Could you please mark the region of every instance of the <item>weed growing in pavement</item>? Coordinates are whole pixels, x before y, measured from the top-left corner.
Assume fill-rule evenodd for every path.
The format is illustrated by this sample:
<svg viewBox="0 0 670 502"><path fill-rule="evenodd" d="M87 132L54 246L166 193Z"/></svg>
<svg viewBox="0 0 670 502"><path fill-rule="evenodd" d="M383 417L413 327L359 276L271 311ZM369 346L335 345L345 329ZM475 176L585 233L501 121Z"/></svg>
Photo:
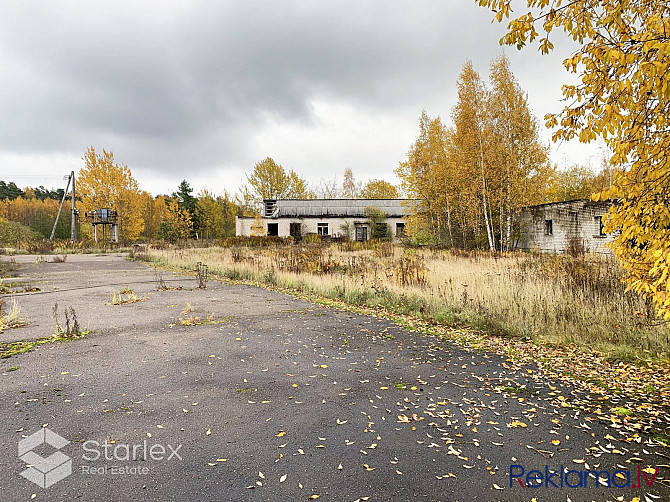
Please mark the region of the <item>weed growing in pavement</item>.
<svg viewBox="0 0 670 502"><path fill-rule="evenodd" d="M220 319L216 319L211 314L204 318L197 316L192 315L188 315L183 317L179 317L176 322L171 323L171 326L197 326L204 325L223 324L227 322L233 318L232 316L228 316L224 318Z"/></svg>
<svg viewBox="0 0 670 502"><path fill-rule="evenodd" d="M138 298L132 289L128 288L124 288L113 295L111 303L113 305L119 305L133 303L144 300L144 298Z"/></svg>
<svg viewBox="0 0 670 502"><path fill-rule="evenodd" d="M62 326L59 319L58 304L56 301L52 310L53 317L56 325L55 336L60 338L64 338L68 339L77 338L87 333L82 331L78 320L76 312L72 306L64 308L63 313L65 320L65 326Z"/></svg>
<svg viewBox="0 0 670 502"><path fill-rule="evenodd" d="M197 284L196 289L203 289L203 290L207 288L208 270L208 265L201 263L203 262L198 262L196 266L196 280Z"/></svg>
<svg viewBox="0 0 670 502"><path fill-rule="evenodd" d="M165 291L169 290L169 288L163 278L163 277L162 273L157 270L159 269L154 268L154 274L156 279L157 285L157 290L160 291Z"/></svg>
<svg viewBox="0 0 670 502"><path fill-rule="evenodd" d="M27 324L25 320L20 317L20 310L15 299L12 299L11 309L7 312L5 311L6 307L6 303L4 299L0 299L0 333L7 329L23 326Z"/></svg>

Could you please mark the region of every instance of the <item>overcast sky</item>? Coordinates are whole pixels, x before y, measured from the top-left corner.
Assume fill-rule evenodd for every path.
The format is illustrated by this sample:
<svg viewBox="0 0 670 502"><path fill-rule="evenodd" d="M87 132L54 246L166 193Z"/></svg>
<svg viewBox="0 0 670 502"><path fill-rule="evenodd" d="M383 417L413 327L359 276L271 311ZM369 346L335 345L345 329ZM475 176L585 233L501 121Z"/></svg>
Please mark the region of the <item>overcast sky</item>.
<svg viewBox="0 0 670 502"><path fill-rule="evenodd" d="M470 0L242 1L44 1L2 0L0 8L0 179L16 181L19 186L63 186L62 176L83 166L81 158L88 145L113 151L118 162L129 166L143 189L155 194L172 192L185 177L196 190L235 191L256 162L268 156L316 184L323 178L341 177L348 166L359 180L378 178L397 181L393 172L417 135L421 109L448 122L456 98L455 83L466 59L486 78L490 61L504 50L534 112L543 124L542 115L562 109L560 86L570 78L560 63L567 51L547 57L530 48L521 52L498 45L504 27L490 22L493 15ZM570 143L552 147L552 160L561 167L576 163L599 167L600 148ZM550 132L542 127L542 140L549 144Z"/></svg>

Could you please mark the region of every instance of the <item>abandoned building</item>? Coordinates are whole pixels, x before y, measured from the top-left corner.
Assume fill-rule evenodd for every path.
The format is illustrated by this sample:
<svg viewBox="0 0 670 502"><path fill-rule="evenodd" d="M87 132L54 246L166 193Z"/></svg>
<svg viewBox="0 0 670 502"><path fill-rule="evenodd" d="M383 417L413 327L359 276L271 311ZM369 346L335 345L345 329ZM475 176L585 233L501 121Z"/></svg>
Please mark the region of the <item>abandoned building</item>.
<svg viewBox="0 0 670 502"><path fill-rule="evenodd" d="M367 241L381 231L392 239L397 240L403 235L405 224L403 218L409 211L405 206L408 201L401 199L306 199L302 200L271 199L263 201L262 217L238 216L236 220L236 236L262 235L284 237L292 237L299 239L308 234L317 234L325 238L347 238L358 241ZM379 227L373 229L372 225ZM376 213L376 217L370 216Z"/></svg>
<svg viewBox="0 0 670 502"><path fill-rule="evenodd" d="M603 227L603 217L612 205L610 201L595 202L583 199L529 206L523 209L517 219L519 234L515 249L562 253L577 245L587 251L606 254L613 253L606 245L613 240L613 235L605 233Z"/></svg>

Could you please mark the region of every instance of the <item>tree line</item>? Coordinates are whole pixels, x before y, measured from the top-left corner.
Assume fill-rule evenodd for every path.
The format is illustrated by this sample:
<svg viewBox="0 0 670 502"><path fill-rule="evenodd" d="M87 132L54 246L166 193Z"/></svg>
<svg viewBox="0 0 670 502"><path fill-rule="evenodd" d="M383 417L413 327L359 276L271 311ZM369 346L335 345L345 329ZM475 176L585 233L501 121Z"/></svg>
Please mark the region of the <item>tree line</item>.
<svg viewBox="0 0 670 502"><path fill-rule="evenodd" d="M269 157L257 162L236 196L224 191L223 195L217 195L205 187L196 194L187 180L183 180L171 194L153 196L140 188L129 167L115 162L113 152L102 149L100 153L90 146L83 157L84 167L79 171L76 181L80 224L79 229L80 237L86 239L92 236L91 225L84 224L88 213L99 208L110 208L116 211L119 237L122 242L162 240L173 242L179 239L219 239L235 235L235 216L258 214L264 198L397 198L401 195L395 186L383 180L373 179L364 184L356 180L351 169L347 168L340 186L335 178L322 182L313 188L293 170L285 168ZM63 188L49 190L43 187L21 189L13 182L0 181L0 218L22 223L44 239L50 236L64 192ZM55 233L55 238L66 239L70 237L69 201L58 222Z"/></svg>
<svg viewBox="0 0 670 502"><path fill-rule="evenodd" d="M30 199L35 198L39 200L44 200L48 199L61 200L65 189L49 190L42 186L32 188L28 187L24 189L20 189L14 182L6 182L0 179L0 199L4 200L5 199L14 200L19 197Z"/></svg>
<svg viewBox="0 0 670 502"><path fill-rule="evenodd" d="M128 167L117 163L111 151L98 152L91 146L83 156L84 164L77 177L77 194L80 217L79 233L82 238L91 238L91 226L85 224L87 212L107 206L117 211L119 236L123 242L162 240L172 242L181 239L219 239L235 235L235 216L253 216L259 213L262 200L276 198L351 198L384 199L408 196L424 202L410 217L410 237L419 242L436 242L465 247L485 246L477 220L478 203L476 189L468 194L464 189L472 177L458 180L457 175L468 170L450 172L449 131L438 118L432 120L424 111L420 121L420 134L398 171L403 186L398 187L385 180L373 179L364 183L357 180L351 168L346 168L341 182L335 177L321 181L313 187L293 170L285 168L268 157L256 163L237 194L217 195L205 188L195 194L188 181L183 180L172 193L154 196L141 189ZM22 223L44 239L50 237L64 190L26 187L20 190L14 182L0 182L0 218ZM545 200L564 200L588 197L609 179L604 171L598 176L585 167L575 166L562 172L547 166L549 183L541 192ZM70 237L69 200L56 226L55 237L64 240ZM493 185L489 183L489 204L496 200Z"/></svg>
<svg viewBox="0 0 670 502"><path fill-rule="evenodd" d="M286 169L269 157L257 162L236 196L224 191L223 195L217 195L205 188L196 194L186 179L170 194L154 196L140 188L129 167L115 162L113 152L102 149L100 153L90 146L83 157L84 166L79 172L76 179L80 238L92 238L92 225L86 225L87 214L99 208L110 208L116 211L119 238L123 242L162 240L172 242L182 239L219 239L235 235L235 216L258 214L263 198L399 198L398 188L383 180L371 180L364 184L357 182L351 169L346 169L341 187L335 179L321 183L312 189L306 180L290 169ZM30 228L38 237L49 238L65 190L28 187L21 189L13 182L0 181L0 218L20 223ZM61 239L70 238L70 226L69 201L56 225L55 237Z"/></svg>

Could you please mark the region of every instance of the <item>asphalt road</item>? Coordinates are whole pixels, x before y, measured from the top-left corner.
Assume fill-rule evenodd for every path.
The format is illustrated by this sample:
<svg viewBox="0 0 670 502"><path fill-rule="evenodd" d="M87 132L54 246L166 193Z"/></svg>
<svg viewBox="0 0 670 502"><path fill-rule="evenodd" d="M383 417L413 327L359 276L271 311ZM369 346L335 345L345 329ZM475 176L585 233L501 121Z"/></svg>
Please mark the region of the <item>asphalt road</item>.
<svg viewBox="0 0 670 502"><path fill-rule="evenodd" d="M572 389L546 379L532 367L518 367L498 355L466 351L452 344L404 330L386 320L335 310L255 287L210 281L206 290L194 290L194 278L161 273L168 285L184 289L158 291L154 270L119 256L71 256L63 263L35 263L35 257L18 257L19 266L5 282L41 290L36 293L14 297L29 325L0 333L0 341L38 338L54 333L53 306L58 303L60 323L64 323L63 308L74 308L80 325L93 331L84 338L70 342L45 344L30 352L0 361L0 500L166 501L327 500L524 501L639 500L670 501L670 489L659 482L669 474L668 467L661 467L650 488L642 470L638 488L638 467L670 465L669 450L620 440L626 434L560 403ZM59 451L71 459L72 473L45 489L20 475L32 465L51 482L68 472L59 455L50 459L54 465L36 463L24 454L44 426L70 443L31 447L43 459ZM112 306L112 296L126 286L142 301ZM527 487L531 470L552 476L537 488ZM608 488L583 471L608 471L613 477ZM567 475L561 488L561 467L579 472ZM510 466L518 475L510 484ZM19 441L24 439L22 455L19 459Z"/></svg>

